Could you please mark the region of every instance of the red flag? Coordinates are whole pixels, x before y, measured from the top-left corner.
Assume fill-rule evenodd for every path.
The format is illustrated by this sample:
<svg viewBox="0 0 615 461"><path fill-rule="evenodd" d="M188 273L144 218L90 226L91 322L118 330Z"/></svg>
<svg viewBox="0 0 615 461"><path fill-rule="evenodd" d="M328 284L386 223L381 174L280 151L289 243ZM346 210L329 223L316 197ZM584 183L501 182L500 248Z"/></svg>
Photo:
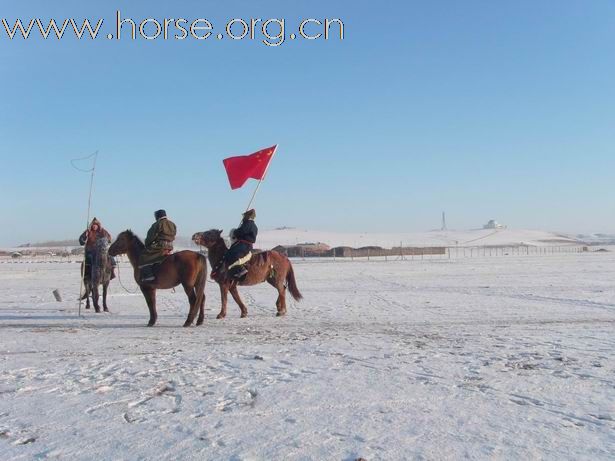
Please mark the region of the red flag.
<svg viewBox="0 0 615 461"><path fill-rule="evenodd" d="M223 161L229 180L232 189L234 190L242 187L249 178L260 180L264 179L265 174L277 146L273 146L262 150L250 155L232 157L228 158Z"/></svg>

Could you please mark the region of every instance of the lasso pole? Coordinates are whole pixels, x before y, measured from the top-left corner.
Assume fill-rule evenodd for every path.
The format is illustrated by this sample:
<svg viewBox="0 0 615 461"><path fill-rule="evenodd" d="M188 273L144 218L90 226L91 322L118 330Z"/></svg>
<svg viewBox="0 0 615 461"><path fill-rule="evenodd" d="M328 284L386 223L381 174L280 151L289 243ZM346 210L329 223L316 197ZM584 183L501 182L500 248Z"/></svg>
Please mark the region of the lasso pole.
<svg viewBox="0 0 615 461"><path fill-rule="evenodd" d="M95 175L98 152L97 150L93 155L94 158L93 165L91 172L89 191L87 212L86 229L89 232L91 209L91 202L92 198L93 186ZM86 233L86 247L84 250L83 261L82 259L81 270L80 286L79 303L78 314L81 318L81 309L82 303L83 293L85 286L85 271L86 261L87 239L88 237Z"/></svg>

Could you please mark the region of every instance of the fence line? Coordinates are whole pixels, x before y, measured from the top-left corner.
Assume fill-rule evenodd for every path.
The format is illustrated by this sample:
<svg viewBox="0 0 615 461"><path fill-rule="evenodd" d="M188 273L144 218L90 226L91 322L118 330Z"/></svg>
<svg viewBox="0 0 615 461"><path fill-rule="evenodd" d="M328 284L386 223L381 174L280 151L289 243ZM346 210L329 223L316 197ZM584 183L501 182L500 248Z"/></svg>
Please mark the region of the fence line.
<svg viewBox="0 0 615 461"><path fill-rule="evenodd" d="M517 256L548 256L589 252L588 246L546 246L542 247L522 245L522 246L488 247L484 246L464 247L400 247L401 251L397 248L392 250L346 249L343 256L335 253L329 256L315 256L303 254L291 257L292 260L312 261L397 261L450 260L476 258L489 258ZM42 256L29 257L25 255L19 258L13 258L6 256L0 257L0 264L25 264L48 263L81 263L79 256L71 255L70 257ZM119 256L118 262L124 260Z"/></svg>
<svg viewBox="0 0 615 461"><path fill-rule="evenodd" d="M290 258L296 261L315 261L325 262L348 261L397 261L452 260L478 258L498 258L532 256L544 257L571 254L576 254L590 252L587 246L547 246L541 247L524 245L520 246L488 247L484 246L464 247L440 247L444 250L440 254L429 251L421 252L419 247L414 247L412 253L408 254L400 253L395 256L388 252L378 254L368 251L347 251L344 256L334 254L330 256L306 255L304 254ZM429 247L430 251L435 247Z"/></svg>

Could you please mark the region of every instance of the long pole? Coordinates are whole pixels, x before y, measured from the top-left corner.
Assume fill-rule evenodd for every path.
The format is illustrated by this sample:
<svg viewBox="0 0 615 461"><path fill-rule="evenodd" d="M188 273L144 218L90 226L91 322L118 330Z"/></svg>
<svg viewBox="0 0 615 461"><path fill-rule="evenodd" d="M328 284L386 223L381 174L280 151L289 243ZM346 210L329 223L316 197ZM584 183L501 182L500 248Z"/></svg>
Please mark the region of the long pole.
<svg viewBox="0 0 615 461"><path fill-rule="evenodd" d="M87 212L86 229L89 230L91 209L91 202L92 196L93 186L95 175L98 152L97 150L94 154L93 169L92 167L91 173L89 191ZM81 271L80 293L79 298L79 317L81 317L81 309L82 303L83 291L85 287L85 275L86 255L86 251L84 251L83 262L82 260ZM87 245L87 239L85 244Z"/></svg>
<svg viewBox="0 0 615 461"><path fill-rule="evenodd" d="M249 203L246 209L247 212L250 209L252 204L261 185L261 184L265 178L268 170L271 164L279 146L280 145L276 145L273 152L266 169L262 177L259 181L253 193Z"/></svg>

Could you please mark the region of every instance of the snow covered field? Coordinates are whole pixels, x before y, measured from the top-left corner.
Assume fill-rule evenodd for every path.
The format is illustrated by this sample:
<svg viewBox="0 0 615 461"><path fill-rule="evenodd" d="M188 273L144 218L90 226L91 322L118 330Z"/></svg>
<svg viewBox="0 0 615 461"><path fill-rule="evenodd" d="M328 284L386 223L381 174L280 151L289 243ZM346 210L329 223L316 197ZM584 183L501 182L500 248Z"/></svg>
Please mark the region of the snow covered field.
<svg viewBox="0 0 615 461"><path fill-rule="evenodd" d="M142 296L126 294L114 280L109 304L113 313L76 317L74 297L79 288L77 264L8 264L0 266L0 459L326 459L341 460L368 459L614 459L615 451L615 253L585 253L541 257L523 256L451 260L368 262L295 262L297 281L306 299L299 305L291 303L287 318L275 319L274 292L269 286L242 289L251 317L239 320L239 310L230 302L227 320L214 320L220 304L216 285L207 283L207 321L201 328L182 329L188 307L184 292L159 292L159 325L145 329L148 315ZM134 289L127 266L121 266L124 284ZM67 301L55 303L51 291L58 287Z"/></svg>

